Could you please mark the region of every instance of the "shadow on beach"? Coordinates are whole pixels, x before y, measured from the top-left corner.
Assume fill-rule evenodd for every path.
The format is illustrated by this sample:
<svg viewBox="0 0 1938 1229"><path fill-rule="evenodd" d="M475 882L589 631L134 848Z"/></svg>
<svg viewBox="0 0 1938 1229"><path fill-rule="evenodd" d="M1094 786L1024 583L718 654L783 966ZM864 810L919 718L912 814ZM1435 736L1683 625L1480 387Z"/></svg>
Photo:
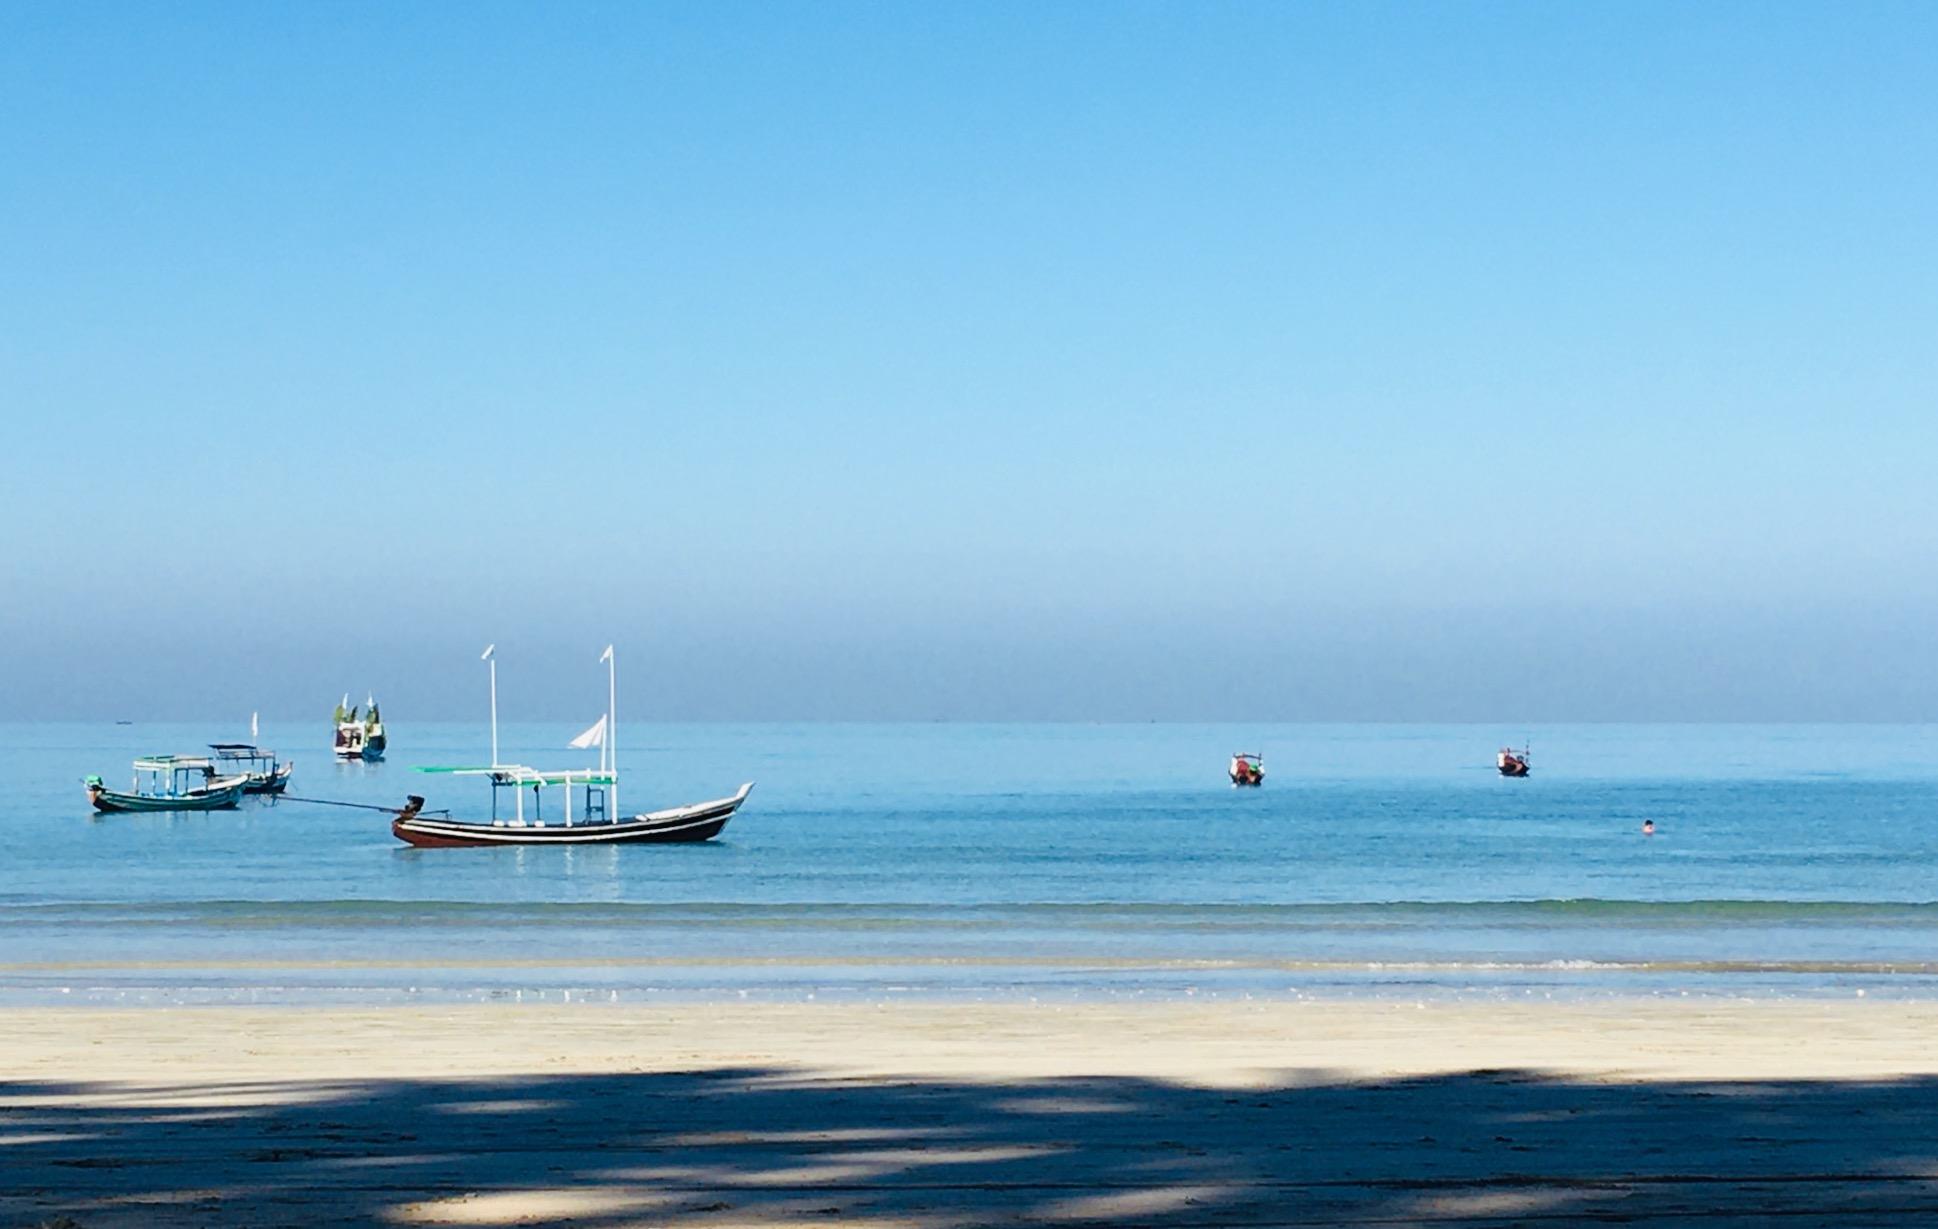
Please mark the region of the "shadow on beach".
<svg viewBox="0 0 1938 1229"><path fill-rule="evenodd" d="M1938 1080L1599 1083L1501 1071L1379 1082L1341 1081L1321 1072L1285 1072L1248 1089L1205 1088L1138 1079L1084 1078L993 1083L814 1078L786 1070L714 1069L673 1073L492 1079L175 1085L6 1083L0 1121L0 1224L137 1226L442 1224L615 1226L780 1223L922 1226L1003 1224L1204 1225L1926 1224L1938 1219Z"/></svg>

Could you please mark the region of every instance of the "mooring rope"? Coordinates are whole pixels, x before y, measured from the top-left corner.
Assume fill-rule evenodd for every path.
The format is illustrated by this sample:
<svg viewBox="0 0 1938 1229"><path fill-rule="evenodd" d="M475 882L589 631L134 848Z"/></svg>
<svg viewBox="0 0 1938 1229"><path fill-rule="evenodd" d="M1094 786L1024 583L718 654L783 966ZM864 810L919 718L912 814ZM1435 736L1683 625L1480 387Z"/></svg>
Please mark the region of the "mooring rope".
<svg viewBox="0 0 1938 1229"><path fill-rule="evenodd" d="M370 810L394 815L401 814L406 808L389 807L333 800L328 800L282 795L276 795L276 800L282 801ZM449 809L431 811L418 811L419 815L449 815Z"/></svg>

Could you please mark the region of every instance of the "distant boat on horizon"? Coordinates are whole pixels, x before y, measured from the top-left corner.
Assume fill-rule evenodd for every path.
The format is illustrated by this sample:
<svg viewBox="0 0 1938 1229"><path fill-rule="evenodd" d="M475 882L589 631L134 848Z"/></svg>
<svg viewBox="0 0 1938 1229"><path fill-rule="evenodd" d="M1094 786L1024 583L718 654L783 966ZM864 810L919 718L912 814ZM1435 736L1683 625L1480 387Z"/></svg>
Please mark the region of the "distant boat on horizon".
<svg viewBox="0 0 1938 1229"><path fill-rule="evenodd" d="M1531 770L1529 751L1525 745L1518 753L1513 748L1503 747L1497 754L1497 769L1502 777L1519 778L1527 777Z"/></svg>
<svg viewBox="0 0 1938 1229"><path fill-rule="evenodd" d="M378 706L373 697L368 694L363 716L359 716L359 706L350 705L347 692L335 710L335 735L333 753L340 760L378 761L383 759L387 746L387 736Z"/></svg>

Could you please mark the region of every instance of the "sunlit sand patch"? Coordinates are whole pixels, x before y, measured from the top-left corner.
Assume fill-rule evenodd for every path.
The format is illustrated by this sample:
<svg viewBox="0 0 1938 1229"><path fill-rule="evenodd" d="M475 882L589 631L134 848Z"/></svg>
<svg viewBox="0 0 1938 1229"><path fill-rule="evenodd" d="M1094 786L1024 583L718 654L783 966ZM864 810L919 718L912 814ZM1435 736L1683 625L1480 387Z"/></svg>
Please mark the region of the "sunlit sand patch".
<svg viewBox="0 0 1938 1229"><path fill-rule="evenodd" d="M361 1086L332 1081L271 1083L250 1081L201 1084L166 1084L131 1081L100 1081L83 1090L0 1096L0 1111L23 1106L36 1109L65 1108L119 1108L138 1107L155 1110L158 1121L205 1121L247 1117L247 1111L269 1105L295 1105L336 1100L359 1091Z"/></svg>
<svg viewBox="0 0 1938 1229"><path fill-rule="evenodd" d="M22 1133L0 1134L0 1149L5 1147L77 1142L97 1138L98 1134L90 1133L41 1132L37 1133L21 1132Z"/></svg>
<svg viewBox="0 0 1938 1229"><path fill-rule="evenodd" d="M309 1164L320 1169L348 1169L423 1167L453 1164L465 1159L462 1153L437 1153L394 1154L379 1156L320 1157L307 1159Z"/></svg>
<svg viewBox="0 0 1938 1229"><path fill-rule="evenodd" d="M1501 1190L1440 1194L1420 1200L1421 1215L1433 1219L1461 1220L1484 1217L1506 1217L1553 1214L1565 1208L1577 1206L1588 1200L1600 1202L1613 1196L1625 1198L1628 1192L1610 1190L1604 1187L1590 1188L1561 1187L1529 1188L1518 1187L1512 1190Z"/></svg>
<svg viewBox="0 0 1938 1229"><path fill-rule="evenodd" d="M723 1176L708 1185L763 1187L787 1187L860 1182L881 1176L885 1170L881 1166L861 1164L817 1164L740 1173L729 1177Z"/></svg>
<svg viewBox="0 0 1938 1229"><path fill-rule="evenodd" d="M693 1147L794 1144L866 1143L880 1141L902 1141L914 1138L952 1136L961 1133L951 1128L909 1126L897 1128L854 1128L819 1130L689 1132L653 1137L652 1142L657 1146Z"/></svg>
<svg viewBox="0 0 1938 1229"><path fill-rule="evenodd" d="M970 1164L988 1164L1053 1156L1074 1150L1068 1145L1016 1145L1006 1146L940 1148L912 1148L838 1152L825 1154L829 1161L872 1165L887 1169Z"/></svg>
<svg viewBox="0 0 1938 1229"><path fill-rule="evenodd" d="M663 1210L678 1201L675 1197L641 1191L614 1191L553 1188L464 1195L407 1204L388 1213L387 1220L408 1224L487 1225L533 1224L580 1217L609 1217Z"/></svg>
<svg viewBox="0 0 1938 1229"><path fill-rule="evenodd" d="M1102 1098L1074 1096L1024 1096L996 1102L994 1108L1006 1113L1033 1114L1112 1114L1133 1112L1134 1107L1123 1102Z"/></svg>
<svg viewBox="0 0 1938 1229"><path fill-rule="evenodd" d="M448 1114L498 1114L533 1113L568 1109L567 1103L556 1099L529 1098L523 1099L509 1099L443 1102L426 1108Z"/></svg>
<svg viewBox="0 0 1938 1229"><path fill-rule="evenodd" d="M589 1172L585 1176L607 1182L635 1182L708 1189L769 1188L854 1183L880 1177L898 1167L860 1163L817 1163L818 1158L807 1158L802 1163L783 1168L742 1169L731 1163L718 1166L612 1166Z"/></svg>
<svg viewBox="0 0 1938 1229"><path fill-rule="evenodd" d="M1236 1188L1222 1185L1194 1185L1190 1186L1172 1186L1077 1197L1056 1201L1033 1214L1037 1219L1115 1221L1126 1218L1164 1214L1223 1201L1235 1193Z"/></svg>

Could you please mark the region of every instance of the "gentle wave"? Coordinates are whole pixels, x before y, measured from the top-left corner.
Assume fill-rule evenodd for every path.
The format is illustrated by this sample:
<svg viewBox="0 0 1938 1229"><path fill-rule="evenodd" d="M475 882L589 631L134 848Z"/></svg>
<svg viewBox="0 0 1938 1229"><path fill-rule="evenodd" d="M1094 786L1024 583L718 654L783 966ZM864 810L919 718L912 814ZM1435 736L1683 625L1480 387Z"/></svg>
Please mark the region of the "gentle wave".
<svg viewBox="0 0 1938 1229"><path fill-rule="evenodd" d="M366 970L445 972L469 970L784 969L803 971L843 969L1037 969L1171 973L1243 972L1405 974L1532 973L1863 975L1938 976L1938 962L1859 960L1589 960L1585 959L1511 960L1323 960L1033 957L1027 956L904 956L820 955L813 957L610 957L394 959L386 958L183 960L95 960L0 962L0 976L80 972L343 971Z"/></svg>
<svg viewBox="0 0 1938 1229"><path fill-rule="evenodd" d="M0 923L120 924L166 921L235 926L303 925L357 927L434 919L451 923L515 921L521 926L649 925L704 921L714 925L754 927L812 925L824 928L918 926L936 929L1071 925L1083 928L1253 929L1426 924L1553 927L1572 924L1697 925L1938 925L1938 901L1871 902L1823 900L1729 899L1666 901L1577 898L1524 900L1245 903L1045 902L935 905L918 903L614 902L495 902L365 899L269 901L243 900L0 903Z"/></svg>

